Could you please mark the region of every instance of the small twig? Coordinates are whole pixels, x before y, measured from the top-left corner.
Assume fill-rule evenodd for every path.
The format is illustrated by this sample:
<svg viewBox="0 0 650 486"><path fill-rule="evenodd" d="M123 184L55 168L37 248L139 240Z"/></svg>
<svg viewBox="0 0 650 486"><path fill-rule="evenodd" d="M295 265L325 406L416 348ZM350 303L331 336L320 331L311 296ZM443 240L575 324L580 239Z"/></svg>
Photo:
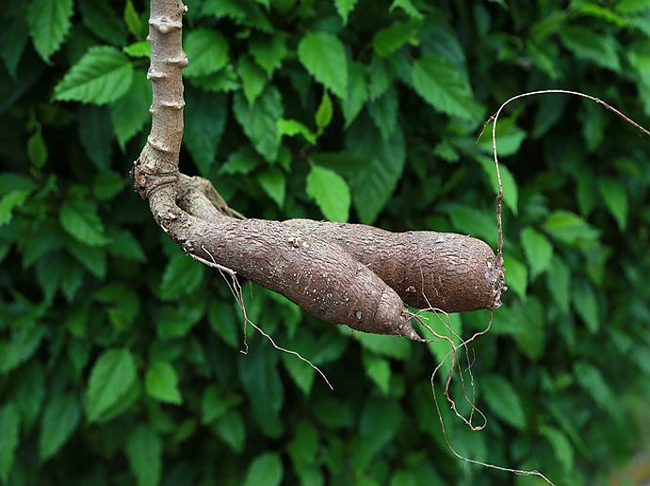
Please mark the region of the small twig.
<svg viewBox="0 0 650 486"><path fill-rule="evenodd" d="M214 262L211 262L200 257L192 253L187 253L191 258L199 262L204 264L209 267L214 268L231 276L235 276L236 272L229 268L218 264ZM203 248L206 253L208 251Z"/></svg>
<svg viewBox="0 0 650 486"><path fill-rule="evenodd" d="M575 91L560 89L549 89L529 92L517 95L509 99L502 104L494 115L491 116L485 123L478 137L480 139L486 127L492 120L492 142L493 156L497 178L498 186L498 193L496 201L496 214L498 234L497 262L500 266L503 262L502 256L503 250L502 211L503 188L501 179L497 154L496 131L498 118L502 110L511 102L523 98L537 95L548 94L566 94L581 97L592 101L602 106L639 130L650 137L650 131L645 128L620 111L598 98L590 95Z"/></svg>

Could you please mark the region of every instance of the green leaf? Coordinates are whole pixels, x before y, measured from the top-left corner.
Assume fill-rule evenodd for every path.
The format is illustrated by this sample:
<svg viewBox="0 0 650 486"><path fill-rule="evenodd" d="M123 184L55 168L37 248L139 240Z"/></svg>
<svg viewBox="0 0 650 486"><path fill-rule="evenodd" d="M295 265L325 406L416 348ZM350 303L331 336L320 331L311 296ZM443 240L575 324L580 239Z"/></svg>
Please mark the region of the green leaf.
<svg viewBox="0 0 650 486"><path fill-rule="evenodd" d="M351 153L370 157L372 162L360 170L349 180L355 207L363 224L370 224L375 221L380 212L388 201L395 188L403 170L405 159L404 137L401 129L397 126L390 140L384 141L379 132L366 119L363 124L359 119L347 133L346 145Z"/></svg>
<svg viewBox="0 0 650 486"><path fill-rule="evenodd" d="M402 424L402 410L398 402L394 400L383 400L369 399L361 413L359 427L359 435L363 438L368 440L364 441L364 449L360 451L363 456L355 459L362 463L371 459L374 454L391 442L399 430Z"/></svg>
<svg viewBox="0 0 650 486"><path fill-rule="evenodd" d="M27 148L28 157L31 163L38 168L42 168L46 163L48 156L48 152L46 143L39 129L28 139Z"/></svg>
<svg viewBox="0 0 650 486"><path fill-rule="evenodd" d="M228 63L228 44L224 36L217 30L201 27L190 30L185 39L184 48L189 61L188 67L184 69L183 75L190 78L210 74L218 71Z"/></svg>
<svg viewBox="0 0 650 486"><path fill-rule="evenodd" d="M599 232L593 228L579 216L569 211L562 210L558 210L551 213L543 225L543 229L556 239L561 242L569 244L578 244L595 240L599 237Z"/></svg>
<svg viewBox="0 0 650 486"><path fill-rule="evenodd" d="M217 153L225 127L228 113L228 105L225 96L220 94L207 93L191 89L187 91L186 124L183 140L202 175L209 176L216 159Z"/></svg>
<svg viewBox="0 0 650 486"><path fill-rule="evenodd" d="M383 57L389 56L403 46L410 38L414 36L419 26L419 23L413 22L396 21L386 28L380 30L374 35L373 42L373 47L376 54Z"/></svg>
<svg viewBox="0 0 650 486"><path fill-rule="evenodd" d="M573 371L580 385L593 399L602 409L608 412L615 418L621 418L620 400L615 395L599 369L587 362L583 361L579 361L573 365Z"/></svg>
<svg viewBox="0 0 650 486"><path fill-rule="evenodd" d="M8 22L12 15L5 15L5 19L9 25L5 27L3 34L0 34L0 55L8 72L12 79L16 80L18 66L23 55L29 36L29 30L27 26L27 21L25 17L25 13L27 5L23 3L19 8L20 10L15 13L12 21Z"/></svg>
<svg viewBox="0 0 650 486"><path fill-rule="evenodd" d="M536 360L540 358L544 352L545 338L544 330L545 326L544 309L540 301L534 297L529 296L526 301L516 301L503 312L496 313L493 329L495 333L502 333L511 335L514 339L520 351L531 360Z"/></svg>
<svg viewBox="0 0 650 486"><path fill-rule="evenodd" d="M41 408L45 394L45 375L44 368L39 360L32 360L18 371L16 375L17 382L13 389L12 398L17 408L20 412L22 422L25 430L31 430L37 419L40 415ZM10 430L3 425L0 425L0 430ZM3 444L0 443L0 451ZM4 452L0 452L1 457Z"/></svg>
<svg viewBox="0 0 650 486"><path fill-rule="evenodd" d="M41 459L45 460L55 455L70 437L77 427L81 417L81 406L73 393L68 393L64 395L58 395L47 404L44 411L39 442L39 452Z"/></svg>
<svg viewBox="0 0 650 486"><path fill-rule="evenodd" d="M440 56L427 56L416 61L413 70L413 85L418 94L438 111L454 116L467 119L476 118L477 114L477 107L473 99L471 89L466 79L450 61Z"/></svg>
<svg viewBox="0 0 650 486"><path fill-rule="evenodd" d="M112 283L103 287L95 292L94 296L97 301L110 305L107 313L110 321L114 328L121 331L127 328L133 323L138 314L140 306L140 302L137 294L125 285L118 283Z"/></svg>
<svg viewBox="0 0 650 486"><path fill-rule="evenodd" d="M604 34L601 32L596 32L586 27L571 25L564 25L559 31L561 41L576 57L585 59L603 67L616 71L620 70L620 65L617 52L618 50L618 44L615 38L610 34Z"/></svg>
<svg viewBox="0 0 650 486"><path fill-rule="evenodd" d="M526 137L526 131L517 126L514 118L506 118L497 124L496 138L497 146L497 152L499 157L505 157L516 154ZM486 154L493 155L492 136L491 124L483 134L479 146ZM505 168L501 163L499 168ZM494 170L494 164L491 169Z"/></svg>
<svg viewBox="0 0 650 486"><path fill-rule="evenodd" d="M553 259L551 267L547 275L547 285L553 298L562 312L565 313L569 311L569 303L571 280L570 270L561 258L556 255Z"/></svg>
<svg viewBox="0 0 650 486"><path fill-rule="evenodd" d="M137 486L157 486L160 482L162 474L162 443L159 436L151 426L144 424L139 424L129 435L126 444L126 452L129 462L130 468L137 480Z"/></svg>
<svg viewBox="0 0 650 486"><path fill-rule="evenodd" d="M346 129L351 125L361 111L368 98L368 91L366 79L366 71L363 65L354 61L350 64L349 73L349 79L347 97L341 101L343 113L345 118L345 125Z"/></svg>
<svg viewBox="0 0 650 486"><path fill-rule="evenodd" d="M105 201L113 198L120 193L126 184L126 181L122 175L110 170L97 172L93 181L93 192L98 200Z"/></svg>
<svg viewBox="0 0 650 486"><path fill-rule="evenodd" d="M85 106L80 108L78 112L79 132L79 136L80 142L91 162L100 170L108 169L111 164L111 159L113 147L113 129L109 113L107 108L101 108L93 106Z"/></svg>
<svg viewBox="0 0 650 486"><path fill-rule="evenodd" d="M106 244L108 241L104 234L104 228L101 220L97 213L97 208L91 201L78 197L71 196L67 198L61 206L59 214L59 220L62 227L72 236L81 242L91 246L100 246Z"/></svg>
<svg viewBox="0 0 650 486"><path fill-rule="evenodd" d="M316 80L324 85L340 98L345 99L347 95L348 83L348 76L347 59L344 46L338 38L330 33L308 33L300 42L298 46L298 57L305 68Z"/></svg>
<svg viewBox="0 0 650 486"><path fill-rule="evenodd" d="M123 21L116 12L113 7L111 2L104 2L93 0L75 0L81 15L83 24L96 36L107 43L115 45L121 45L125 43L128 36L128 31Z"/></svg>
<svg viewBox="0 0 650 486"><path fill-rule="evenodd" d="M370 166L372 160L370 157L362 155L355 155L344 152L323 152L319 153L315 153L310 156L311 160L318 165L328 168L342 175L346 178L353 177L359 171Z"/></svg>
<svg viewBox="0 0 650 486"><path fill-rule="evenodd" d="M408 341L400 339L397 339L393 336L358 333L353 333L353 337L359 341L362 347L379 355L397 359L406 360L412 351Z"/></svg>
<svg viewBox="0 0 650 486"><path fill-rule="evenodd" d="M0 198L0 227L10 222L12 218L15 209L21 207L28 198L31 192L30 190L24 190L20 189L9 192Z"/></svg>
<svg viewBox="0 0 650 486"><path fill-rule="evenodd" d="M256 63L264 69L269 79L275 70L281 66L283 60L288 53L285 37L279 34L275 34L270 37L264 36L253 37L249 43L249 51Z"/></svg>
<svg viewBox="0 0 650 486"><path fill-rule="evenodd" d="M411 0L393 0L389 11L392 12L397 8L402 9L406 14L412 18L420 20L424 18L424 15L416 9Z"/></svg>
<svg viewBox="0 0 650 486"><path fill-rule="evenodd" d="M201 285L205 271L205 267L201 264L193 260L186 255L182 253L173 257L169 262L163 274L160 290L161 299L166 300L175 300L185 295L189 295Z"/></svg>
<svg viewBox="0 0 650 486"><path fill-rule="evenodd" d="M248 174L264 162L259 155L248 145L244 145L230 155L225 164L222 165L220 169L220 173L227 174ZM280 124L281 120L278 120L278 125Z"/></svg>
<svg viewBox="0 0 650 486"><path fill-rule="evenodd" d="M8 194L15 191L27 191L31 193L36 187L34 180L30 177L24 174L5 171L0 174L0 196Z"/></svg>
<svg viewBox="0 0 650 486"><path fill-rule="evenodd" d="M95 363L90 373L86 395L86 411L89 421L93 422L97 420L114 405L123 399L129 389L136 380L136 369L133 356L128 349L110 349L103 352Z"/></svg>
<svg viewBox="0 0 650 486"><path fill-rule="evenodd" d="M302 135L307 142L313 145L316 143L316 135L311 130L301 123L295 120L281 118L278 120L277 127L277 131L280 138L285 135L289 136Z"/></svg>
<svg viewBox="0 0 650 486"><path fill-rule="evenodd" d="M516 215L518 214L518 187L514 177L506 165L499 164L499 169L501 178L501 182L503 190L503 200L506 207L510 208L512 212ZM499 193L499 186L495 166L493 160L486 157L480 156L478 159L493 189L495 195Z"/></svg>
<svg viewBox="0 0 650 486"><path fill-rule="evenodd" d="M0 371L6 373L14 369L29 359L36 351L46 333L46 327L35 323L22 323L18 328L13 330L10 339L4 347L0 345Z"/></svg>
<svg viewBox="0 0 650 486"><path fill-rule="evenodd" d="M143 262L147 259L140 243L131 232L125 229L109 228L106 233L110 239L110 243L106 247L107 251L112 255L121 257L132 261Z"/></svg>
<svg viewBox="0 0 650 486"><path fill-rule="evenodd" d="M451 336L454 343L459 346L461 340L458 336L462 336L462 321L459 314L452 314L447 317L440 318L434 313L430 311L424 311L421 314L423 320L433 331L440 335L447 335L453 332L456 336ZM449 354L452 350L452 346L450 342L446 340L436 340L436 342L430 342L428 345L431 354L435 357L437 362L440 363L449 358ZM442 367L439 377L443 382L447 379L449 370L445 367ZM428 333L428 329L424 333Z"/></svg>
<svg viewBox="0 0 650 486"><path fill-rule="evenodd" d="M520 398L512 384L501 376L492 374L482 377L480 384L485 400L493 412L503 421L519 429L524 429L526 425L526 418Z"/></svg>
<svg viewBox="0 0 650 486"><path fill-rule="evenodd" d="M316 201L324 216L330 221L347 222L349 215L349 210L351 202L351 198L350 191L344 179L336 173L328 169L316 165L312 165L306 183L306 191L309 196Z"/></svg>
<svg viewBox="0 0 650 486"><path fill-rule="evenodd" d="M247 356L240 355L238 361L238 371L239 378L252 405L257 424L261 427L261 432L270 437L278 437L282 432L282 424L279 419L278 415L281 409L284 396L284 387L279 374L278 365L278 356L271 347L258 348L255 353L251 353Z"/></svg>
<svg viewBox="0 0 650 486"><path fill-rule="evenodd" d="M0 410L0 431L2 431L2 440L0 440L0 479L5 484L9 484L8 480L15 458L15 453L19 443L20 425L20 417L16 405L8 400Z"/></svg>
<svg viewBox="0 0 650 486"><path fill-rule="evenodd" d="M68 239L65 245L68 252L98 279L103 280L106 274L106 251L102 248L92 247L72 239Z"/></svg>
<svg viewBox="0 0 650 486"><path fill-rule="evenodd" d="M91 47L87 52L67 73L54 89L54 99L61 101L77 101L96 104L100 105L114 101L123 96L130 88L133 76L133 67L128 58L122 52L112 47L103 46L99 47Z"/></svg>
<svg viewBox="0 0 650 486"><path fill-rule="evenodd" d="M274 162L277 158L281 140L277 133L277 122L282 117L283 111L282 100L279 90L274 86L268 86L260 97L250 106L240 92L235 95L233 109L237 120L257 151L269 162Z"/></svg>
<svg viewBox="0 0 650 486"><path fill-rule="evenodd" d="M347 24L348 19L349 15L354 8L357 3L357 0L334 0L335 6L339 14L342 18L344 24Z"/></svg>
<svg viewBox="0 0 650 486"><path fill-rule="evenodd" d="M628 201L625 186L618 180L611 178L599 178L598 182L600 193L605 204L616 220L620 230L624 231L626 227L628 210Z"/></svg>
<svg viewBox="0 0 650 486"><path fill-rule="evenodd" d="M318 108L316 112L315 119L316 127L321 131L328 127L331 122L333 114L333 109L331 99L326 89L325 91L324 89L322 98Z"/></svg>
<svg viewBox="0 0 650 486"><path fill-rule="evenodd" d="M228 0L206 0L203 6L202 14L215 16L216 18L229 17L237 24L255 28L268 33L273 32L273 27L259 6L254 1Z"/></svg>
<svg viewBox="0 0 650 486"><path fill-rule="evenodd" d="M128 36L128 32L126 26L113 7L111 2L104 2L93 0L76 0L76 4L81 14L81 19L84 25L98 38L110 44L117 45L121 45L125 43Z"/></svg>
<svg viewBox="0 0 650 486"><path fill-rule="evenodd" d="M33 0L30 4L27 15L27 19L29 26L29 31L33 41L35 49L44 60L48 62L52 54L58 50L70 29L71 24L70 20L73 13L73 0Z"/></svg>
<svg viewBox="0 0 650 486"><path fill-rule="evenodd" d="M283 476L283 467L279 455L272 453L264 453L254 458L249 466L243 486L277 486L281 483Z"/></svg>
<svg viewBox="0 0 650 486"><path fill-rule="evenodd" d="M570 471L573 469L574 459L574 453L570 442L561 431L554 427L543 425L539 428L540 434L546 438L552 447L558 461L563 467L565 471Z"/></svg>
<svg viewBox="0 0 650 486"><path fill-rule="evenodd" d="M391 88L387 90L378 98L372 101L369 106L369 113L375 124L379 128L384 140L389 140L396 127L399 106L397 96L395 90Z"/></svg>
<svg viewBox="0 0 650 486"><path fill-rule="evenodd" d="M239 75L242 81L244 93L250 105L254 103L254 102L263 91L267 81L266 73L246 55L242 55L239 59L238 64L238 69Z"/></svg>
<svg viewBox="0 0 650 486"><path fill-rule="evenodd" d="M150 118L149 108L152 102L151 87L149 81L147 80L145 71L141 70L136 70L130 87L124 96L121 97L110 105L113 128L119 144L123 150L127 142L143 129Z"/></svg>
<svg viewBox="0 0 650 486"><path fill-rule="evenodd" d="M221 417L214 426L215 431L220 438L235 452L240 453L243 449L245 438L245 425L239 413L235 410L231 410Z"/></svg>
<svg viewBox="0 0 650 486"><path fill-rule="evenodd" d="M216 385L210 385L204 391L201 402L201 422L204 424L208 424L213 422L225 414L229 408L229 404Z"/></svg>
<svg viewBox="0 0 650 486"><path fill-rule="evenodd" d="M130 33L137 38L143 38L146 34L145 25L140 16L137 12L131 0L127 0L124 10L123 15L124 21Z"/></svg>
<svg viewBox="0 0 650 486"><path fill-rule="evenodd" d="M301 421L295 428L295 436L288 445L287 449L294 465L303 464L314 464L318 450L319 444L318 430L312 424L306 421Z"/></svg>
<svg viewBox="0 0 650 486"><path fill-rule="evenodd" d="M391 479L390 486L417 486L421 483L418 482L418 477L415 472L413 472L406 470L397 470Z"/></svg>
<svg viewBox="0 0 650 486"><path fill-rule="evenodd" d="M158 336L162 339L172 339L184 337L189 333L193 326L197 324L205 312L206 304L205 300L199 300L198 295L194 298L188 297L181 300L179 304L175 307L167 305L160 309L157 325L157 330Z"/></svg>
<svg viewBox="0 0 650 486"><path fill-rule="evenodd" d="M526 227L521 232L521 240L524 251L531 270L531 279L544 272L550 267L553 256L553 246L544 235L532 228Z"/></svg>
<svg viewBox="0 0 650 486"><path fill-rule="evenodd" d="M292 379L305 396L309 396L314 382L315 374L315 370L305 362L296 358L295 356L284 353L281 356L285 368Z"/></svg>
<svg viewBox="0 0 650 486"><path fill-rule="evenodd" d="M260 185L264 191L279 207L283 207L286 190L286 179L284 173L278 167L271 167L258 174L257 179Z"/></svg>
<svg viewBox="0 0 650 486"><path fill-rule="evenodd" d="M364 353L362 359L365 372L368 376L374 382L384 395L388 394L390 387L391 370L389 361L369 353Z"/></svg>
<svg viewBox="0 0 650 486"><path fill-rule="evenodd" d="M513 289L523 301L526 297L526 293L528 278L528 273L526 265L509 253L504 253L504 264L506 271L508 287Z"/></svg>
<svg viewBox="0 0 650 486"><path fill-rule="evenodd" d="M577 191L576 196L579 210L584 217L588 217L594 209L598 200L598 185L594 177L589 173L584 173L577 179Z"/></svg>
<svg viewBox="0 0 650 486"><path fill-rule="evenodd" d="M573 283L573 289L572 298L573 304L578 314L586 324L589 331L595 333L598 329L600 325L599 310L598 300L591 286L585 280L580 280Z"/></svg>
<svg viewBox="0 0 650 486"><path fill-rule="evenodd" d="M376 55L373 55L371 63L368 69L369 87L369 96L371 100L378 99L386 90L390 88L394 81L394 73L387 60ZM408 65L408 73L412 73L412 69ZM412 84L411 79L407 79L407 84ZM404 66L399 67L404 69Z"/></svg>
<svg viewBox="0 0 650 486"><path fill-rule="evenodd" d="M61 252L57 252L45 258L41 258L36 265L36 274L39 285L43 291L46 300L51 301L56 292L60 286L64 271L65 263L65 258Z"/></svg>
<svg viewBox="0 0 650 486"><path fill-rule="evenodd" d="M650 0L620 0L616 6L617 10L624 13L636 13L644 11L650 9Z"/></svg>
<svg viewBox="0 0 650 486"><path fill-rule="evenodd" d="M132 57L139 58L150 58L151 52L150 45L148 41L138 41L122 48L123 52L127 54Z"/></svg>
<svg viewBox="0 0 650 486"><path fill-rule="evenodd" d="M165 361L156 361L148 368L145 378L145 389L148 395L160 401L167 403L178 404L182 404L182 397L178 388L178 378L176 372L171 364Z"/></svg>
<svg viewBox="0 0 650 486"><path fill-rule="evenodd" d="M605 135L606 122L604 110L602 110L602 107L593 103L583 104L582 110L579 115L582 125L582 133L585 140L589 152L595 152L601 144Z"/></svg>
<svg viewBox="0 0 650 486"><path fill-rule="evenodd" d="M453 225L454 229L461 233L482 239L492 244L496 242L497 234L493 211L488 212L476 209L472 207L459 204L453 203L445 206L444 209L448 213Z"/></svg>

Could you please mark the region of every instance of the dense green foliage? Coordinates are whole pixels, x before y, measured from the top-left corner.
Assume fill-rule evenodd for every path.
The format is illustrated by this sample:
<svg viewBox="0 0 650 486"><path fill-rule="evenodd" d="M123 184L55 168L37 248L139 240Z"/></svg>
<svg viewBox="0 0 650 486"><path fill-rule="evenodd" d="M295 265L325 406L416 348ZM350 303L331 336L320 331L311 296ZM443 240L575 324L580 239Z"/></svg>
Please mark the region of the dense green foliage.
<svg viewBox="0 0 650 486"><path fill-rule="evenodd" d="M299 351L323 369L336 388L333 393L311 368L249 329L249 354L242 354L241 324L232 298L219 275L184 256L153 222L147 207L131 190L128 172L148 133L150 90L147 80L147 6L139 1L35 0L6 3L0 25L0 262L0 483L10 485L256 485L481 485L537 482L463 464L451 455L441 434L428 376L446 349L443 343L422 347L398 338L362 335L312 319L286 300L258 288L244 289L250 315L283 346ZM180 169L210 177L231 205L248 216L272 218L307 217L371 223L390 229L454 230L497 243L494 210L495 180L488 137L474 143L484 120L509 96L528 90L558 87L578 89L607 100L641 121L650 117L650 1L642 0L590 2L553 0L494 2L396 0L191 0L185 23L186 128ZM588 101L553 95L512 104L498 127L505 195L505 252L509 288L490 334L474 342L477 403L491 419L485 431L473 434L442 405L452 444L463 455L497 464L540 469L559 484L578 485L602 476L636 447L635 398L649 396L650 355L649 226L650 143L617 118ZM452 317L453 325L467 336L487 324L487 312Z"/></svg>

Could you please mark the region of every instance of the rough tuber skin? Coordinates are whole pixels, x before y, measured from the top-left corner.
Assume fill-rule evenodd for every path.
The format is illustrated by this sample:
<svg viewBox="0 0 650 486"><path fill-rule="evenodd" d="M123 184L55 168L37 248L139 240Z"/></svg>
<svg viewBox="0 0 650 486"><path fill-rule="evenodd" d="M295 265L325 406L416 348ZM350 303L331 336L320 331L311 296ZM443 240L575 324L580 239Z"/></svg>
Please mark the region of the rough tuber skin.
<svg viewBox="0 0 650 486"><path fill-rule="evenodd" d="M177 0L152 0L149 36L151 47L151 65L148 76L153 86L152 131L133 169L135 189L149 204L156 222L190 255L207 263L227 268L289 298L306 311L326 321L349 326L363 332L400 335L418 341L422 340L410 324L410 313L404 304L419 308L436 308L448 313L498 307L504 286L503 269L489 246L478 239L463 235L422 231L395 233L364 225L328 223L302 219L275 221L238 218L207 180L178 173L178 159L183 129L183 88L181 70L188 63L181 46L182 17L187 8Z"/></svg>

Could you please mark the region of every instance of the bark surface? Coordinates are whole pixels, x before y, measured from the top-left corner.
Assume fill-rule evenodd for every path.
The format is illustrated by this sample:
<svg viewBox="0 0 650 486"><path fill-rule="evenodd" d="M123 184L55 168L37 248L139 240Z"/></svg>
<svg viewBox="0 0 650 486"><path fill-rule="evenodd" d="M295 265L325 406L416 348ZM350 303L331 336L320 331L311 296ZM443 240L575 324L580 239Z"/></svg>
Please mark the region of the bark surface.
<svg viewBox="0 0 650 486"><path fill-rule="evenodd" d="M504 286L502 265L489 246L480 240L463 235L422 231L395 233L364 225L327 223L301 219L282 221L245 219L228 207L208 180L178 174L178 160L183 130L183 88L181 70L188 63L181 44L182 17L187 8L177 0L152 0L149 38L151 45L151 66L147 74L153 85L152 131L133 169L135 188L143 198L148 200L156 222L190 255L212 265L225 267L287 297L308 312L326 321L343 324L364 332L401 335L416 340L421 340L410 324L409 313L404 304L419 308L436 308L448 313L498 307Z"/></svg>

